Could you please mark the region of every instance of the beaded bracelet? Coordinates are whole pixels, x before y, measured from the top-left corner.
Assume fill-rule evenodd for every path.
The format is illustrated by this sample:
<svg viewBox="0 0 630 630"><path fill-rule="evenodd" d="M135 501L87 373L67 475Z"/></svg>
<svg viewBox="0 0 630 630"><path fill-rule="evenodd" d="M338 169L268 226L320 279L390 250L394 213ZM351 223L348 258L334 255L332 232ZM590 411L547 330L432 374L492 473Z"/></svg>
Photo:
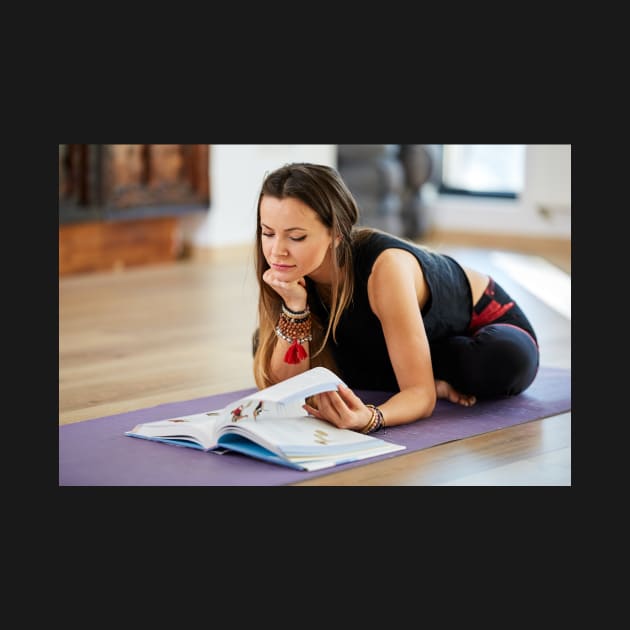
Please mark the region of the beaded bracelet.
<svg viewBox="0 0 630 630"><path fill-rule="evenodd" d="M375 407L372 405L365 405L371 409L371 414L370 418L365 426L361 429L361 433L366 434L370 433L373 431L377 421L377 415Z"/></svg>
<svg viewBox="0 0 630 630"><path fill-rule="evenodd" d="M301 344L312 340L311 330L312 322L308 305L305 310L300 312L291 311L282 303L282 311L275 330L276 335L291 344L289 348L285 354L284 361L291 364L297 364L308 356L306 351Z"/></svg>
<svg viewBox="0 0 630 630"><path fill-rule="evenodd" d="M361 431L362 433L366 434L374 432L379 430L385 426L384 418L381 409L371 404L365 405L372 410L372 414L368 422L365 426Z"/></svg>
<svg viewBox="0 0 630 630"><path fill-rule="evenodd" d="M290 309L282 302L281 309L282 307L282 312L290 318L299 320L304 319L310 314L310 310L308 306L302 311L294 311Z"/></svg>

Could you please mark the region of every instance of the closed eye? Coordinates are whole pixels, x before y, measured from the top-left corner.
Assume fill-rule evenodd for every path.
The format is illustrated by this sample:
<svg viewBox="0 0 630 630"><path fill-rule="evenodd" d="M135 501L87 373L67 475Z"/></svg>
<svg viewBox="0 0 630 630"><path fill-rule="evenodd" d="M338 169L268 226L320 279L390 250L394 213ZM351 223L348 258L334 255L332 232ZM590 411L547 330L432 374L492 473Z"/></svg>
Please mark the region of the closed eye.
<svg viewBox="0 0 630 630"><path fill-rule="evenodd" d="M305 240L306 236L307 235L304 235L300 237L289 237L291 241L298 242ZM262 236L269 238L271 238L275 236L275 234L274 233L270 233L262 232Z"/></svg>

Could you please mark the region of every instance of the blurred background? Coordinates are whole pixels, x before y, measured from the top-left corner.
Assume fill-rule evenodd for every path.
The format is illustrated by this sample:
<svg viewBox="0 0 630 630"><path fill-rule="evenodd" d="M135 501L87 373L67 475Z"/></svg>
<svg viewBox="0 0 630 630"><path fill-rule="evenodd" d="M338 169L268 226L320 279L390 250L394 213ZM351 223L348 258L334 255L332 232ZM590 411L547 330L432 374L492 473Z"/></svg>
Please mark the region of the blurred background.
<svg viewBox="0 0 630 630"><path fill-rule="evenodd" d="M257 196L264 174L287 162L304 161L328 164L338 169L361 206L361 222L416 240L441 240L516 243L527 248L528 239L550 239L561 246L571 240L571 145L155 145L137 144L119 145L59 144L59 274L63 275L182 260L223 248L251 245L254 234Z"/></svg>

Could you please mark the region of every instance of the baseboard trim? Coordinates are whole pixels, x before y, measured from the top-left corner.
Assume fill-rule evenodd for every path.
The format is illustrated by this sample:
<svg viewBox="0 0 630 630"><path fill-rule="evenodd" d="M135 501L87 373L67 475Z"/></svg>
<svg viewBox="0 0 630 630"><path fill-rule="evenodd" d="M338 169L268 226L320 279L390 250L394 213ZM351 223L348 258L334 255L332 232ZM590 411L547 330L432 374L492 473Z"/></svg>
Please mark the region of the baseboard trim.
<svg viewBox="0 0 630 630"><path fill-rule="evenodd" d="M254 248L253 244L248 243L246 244L237 244L221 246L203 246L187 244L185 250L185 257L200 262L220 262L241 261L244 259L251 259L253 262Z"/></svg>
<svg viewBox="0 0 630 630"><path fill-rule="evenodd" d="M571 246L571 238L555 237L546 237L527 235L489 233L462 231L440 230L432 230L418 240L421 242L425 241L433 243L443 242L449 245L476 246L486 248L492 248L528 250L553 249L565 251L570 254Z"/></svg>

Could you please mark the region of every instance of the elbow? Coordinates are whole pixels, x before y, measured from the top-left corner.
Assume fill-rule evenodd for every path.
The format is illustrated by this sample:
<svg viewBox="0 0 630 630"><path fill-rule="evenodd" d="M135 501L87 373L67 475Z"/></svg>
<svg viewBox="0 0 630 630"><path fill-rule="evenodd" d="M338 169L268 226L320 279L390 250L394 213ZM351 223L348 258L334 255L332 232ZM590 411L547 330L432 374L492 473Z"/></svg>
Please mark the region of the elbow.
<svg viewBox="0 0 630 630"><path fill-rule="evenodd" d="M435 388L422 388L417 391L416 398L420 403L416 409L416 419L424 419L430 417L434 413L437 402L437 393Z"/></svg>
<svg viewBox="0 0 630 630"><path fill-rule="evenodd" d="M433 415L437 402L437 397L434 395L428 398L423 406L423 408L419 419L427 418Z"/></svg>

